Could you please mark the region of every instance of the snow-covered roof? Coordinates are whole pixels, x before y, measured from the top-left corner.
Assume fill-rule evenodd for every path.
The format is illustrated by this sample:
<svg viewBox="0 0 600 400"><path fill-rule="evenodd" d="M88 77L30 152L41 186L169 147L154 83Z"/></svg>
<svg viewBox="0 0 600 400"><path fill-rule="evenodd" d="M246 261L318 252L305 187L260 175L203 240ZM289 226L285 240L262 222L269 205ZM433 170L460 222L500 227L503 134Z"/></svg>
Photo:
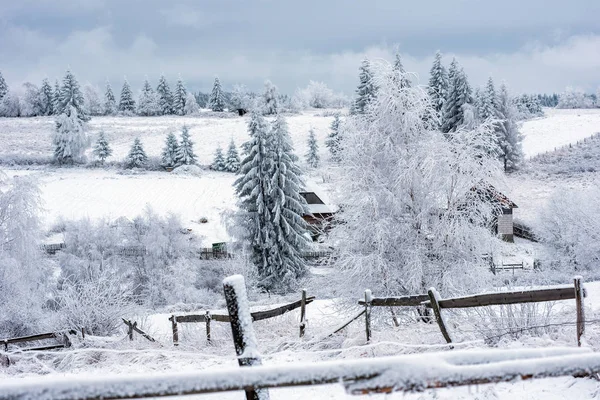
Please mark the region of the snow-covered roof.
<svg viewBox="0 0 600 400"><path fill-rule="evenodd" d="M335 211L333 208L328 205L324 204L308 204L308 208L311 214L319 214L334 213Z"/></svg>

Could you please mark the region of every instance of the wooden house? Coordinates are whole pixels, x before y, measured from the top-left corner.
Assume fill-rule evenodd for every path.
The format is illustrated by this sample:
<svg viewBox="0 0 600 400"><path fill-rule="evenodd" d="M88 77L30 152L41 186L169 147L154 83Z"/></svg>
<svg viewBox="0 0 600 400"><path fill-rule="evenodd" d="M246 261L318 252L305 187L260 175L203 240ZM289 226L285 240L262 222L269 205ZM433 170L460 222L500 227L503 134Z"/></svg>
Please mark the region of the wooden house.
<svg viewBox="0 0 600 400"><path fill-rule="evenodd" d="M335 212L334 208L325 204L321 198L314 192L301 192L300 194L306 201L308 205L309 214L303 215L303 219L308 223L313 240L317 240L321 234L326 232L330 229L332 220L333 220Z"/></svg>

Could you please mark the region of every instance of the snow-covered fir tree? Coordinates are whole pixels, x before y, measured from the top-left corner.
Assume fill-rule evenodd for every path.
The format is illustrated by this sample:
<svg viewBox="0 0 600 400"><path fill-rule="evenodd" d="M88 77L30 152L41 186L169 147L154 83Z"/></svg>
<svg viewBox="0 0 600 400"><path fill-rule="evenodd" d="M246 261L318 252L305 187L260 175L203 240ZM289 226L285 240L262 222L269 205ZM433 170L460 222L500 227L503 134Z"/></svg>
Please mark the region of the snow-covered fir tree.
<svg viewBox="0 0 600 400"><path fill-rule="evenodd" d="M511 172L518 169L523 160L522 141L523 137L519 130L517 122L517 116L518 112L510 96L507 86L503 83L500 88L500 92L498 98L498 111L502 119L499 124L499 144L500 152L499 156L502 162L505 172Z"/></svg>
<svg viewBox="0 0 600 400"><path fill-rule="evenodd" d="M431 99L434 108L437 114L440 115L448 92L448 78L446 70L442 62L442 55L440 51L437 51L430 72L430 76L428 89L428 93Z"/></svg>
<svg viewBox="0 0 600 400"><path fill-rule="evenodd" d="M175 92L173 98L173 105L174 113L178 115L185 115L185 108L187 93L184 83L180 76L176 84Z"/></svg>
<svg viewBox="0 0 600 400"><path fill-rule="evenodd" d="M330 127L331 130L327 138L325 143L331 155L331 159L334 161L339 161L340 151L340 126L341 122L339 113L336 113Z"/></svg>
<svg viewBox="0 0 600 400"><path fill-rule="evenodd" d="M239 200L239 210L236 216L234 236L249 247L250 260L256 268L259 287L269 291L287 291L306 270L300 251L307 245L306 228L302 215L307 213L306 203L299 193L302 186L300 172L283 117L278 116L271 129L262 116L253 111L249 124L250 141L243 146L247 150L241 164L240 176L234 184Z"/></svg>
<svg viewBox="0 0 600 400"><path fill-rule="evenodd" d="M306 161L309 166L313 168L317 168L320 163L320 158L318 153L319 149L318 145L313 128L312 127L309 131L308 146L308 150L306 154Z"/></svg>
<svg viewBox="0 0 600 400"><path fill-rule="evenodd" d="M67 102L65 107L62 112L56 119L55 130L52 142L54 146L54 159L59 164L71 164L82 160L85 150L88 145L88 140L84 128L84 123L78 114L77 108L70 102Z"/></svg>
<svg viewBox="0 0 600 400"><path fill-rule="evenodd" d="M216 149L213 162L210 168L216 171L225 171L226 169L226 163L224 155L223 156L223 151L220 145L218 145L217 149Z"/></svg>
<svg viewBox="0 0 600 400"><path fill-rule="evenodd" d="M405 70L402 61L401 56L398 52L395 57L394 66L393 64L393 69L399 80L400 78L400 85L402 88L406 88L411 86L411 82Z"/></svg>
<svg viewBox="0 0 600 400"><path fill-rule="evenodd" d="M167 81L163 74L159 79L158 85L156 91L157 98L158 102L158 107L160 115L166 115L173 114L173 96Z"/></svg>
<svg viewBox="0 0 600 400"><path fill-rule="evenodd" d="M8 92L8 86L1 72L0 73L0 101Z"/></svg>
<svg viewBox="0 0 600 400"><path fill-rule="evenodd" d="M152 116L158 114L158 107L156 95L148 80L146 79L142 87L139 97L137 105L137 114L144 116Z"/></svg>
<svg viewBox="0 0 600 400"><path fill-rule="evenodd" d="M238 151L233 138L232 138L229 145L225 159L225 171L230 172L237 173L240 168L240 159Z"/></svg>
<svg viewBox="0 0 600 400"><path fill-rule="evenodd" d="M479 110L479 117L483 120L490 119L494 119L498 117L497 113L498 107L498 102L496 93L492 77L489 77L485 88L481 94L481 104Z"/></svg>
<svg viewBox="0 0 600 400"><path fill-rule="evenodd" d="M161 155L161 165L168 168L176 167L178 164L178 158L177 158L179 147L176 136L171 132L167 134L165 141L165 146Z"/></svg>
<svg viewBox="0 0 600 400"><path fill-rule="evenodd" d="M130 150L126 158L126 168L142 168L146 166L148 159L143 147L141 140L137 137L136 137Z"/></svg>
<svg viewBox="0 0 600 400"><path fill-rule="evenodd" d="M199 106L197 102L196 97L190 92L188 92L186 96L185 105L185 110L184 108L185 115L193 115L198 113L199 111Z"/></svg>
<svg viewBox="0 0 600 400"><path fill-rule="evenodd" d="M59 114L60 104L60 99L61 95L60 90L60 86L58 80L56 80L55 83L53 94L53 112L54 116Z"/></svg>
<svg viewBox="0 0 600 400"><path fill-rule="evenodd" d="M458 63L453 59L449 72L449 87L448 94L442 112L442 131L446 133L450 132L454 132L464 123L463 104L473 104L472 93L467 76L462 68L458 69Z"/></svg>
<svg viewBox="0 0 600 400"><path fill-rule="evenodd" d="M46 77L42 82L39 94L39 102L41 115L47 115L45 116L53 115L54 111L54 94L51 85Z"/></svg>
<svg viewBox="0 0 600 400"><path fill-rule="evenodd" d="M185 124L182 129L181 138L177 153L176 163L179 165L191 165L196 163L196 156L193 150L193 143L190 138L189 129Z"/></svg>
<svg viewBox="0 0 600 400"><path fill-rule="evenodd" d="M119 106L118 108L119 112L126 114L131 115L135 113L135 102L132 91L127 79L125 79L121 92Z"/></svg>
<svg viewBox="0 0 600 400"><path fill-rule="evenodd" d="M115 115L117 111L117 106L115 97L111 86L109 81L107 79L106 84L106 86L104 100L104 114L107 115Z"/></svg>
<svg viewBox="0 0 600 400"><path fill-rule="evenodd" d="M489 137L490 127L482 125L472 132L461 128L450 136L440 132L435 121L426 117L435 113L428 94L421 87L403 88L395 77L390 64L378 67L374 78L379 90L364 114L357 114L345 120L341 164L344 171L336 185L344 199L344 207L336 216L337 223L331 233L338 257L336 264L341 273L331 275L332 280L339 280L339 286L353 292L376 287L377 292L387 296L422 292L433 286L447 291L474 290L489 274L484 256L495 243L487 222L493 217L492 206L472 189L494 177L497 173L495 160L481 149Z"/></svg>
<svg viewBox="0 0 600 400"><path fill-rule="evenodd" d="M272 166L270 174L271 178L267 201L268 206L271 211L273 232L266 235L273 241L266 262L263 266L264 279L260 283L272 291L288 291L296 285L298 278L304 275L307 269L302 253L308 245L307 225L303 218L309 212L305 199L300 194L304 186L301 169L298 164L298 157L295 155L287 124L283 116L279 114L271 127L272 150L272 161L266 164Z"/></svg>
<svg viewBox="0 0 600 400"><path fill-rule="evenodd" d="M277 87L269 80L267 80L264 85L263 102L263 115L276 115L279 111L279 96Z"/></svg>
<svg viewBox="0 0 600 400"><path fill-rule="evenodd" d="M225 102L222 89L219 78L215 77L213 88L210 96L208 105L211 110L216 112L220 112L224 111L225 107Z"/></svg>
<svg viewBox="0 0 600 400"><path fill-rule="evenodd" d="M363 114L368 104L376 95L376 87L374 84L372 79L373 75L371 69L371 63L366 57L362 62L359 68L359 84L356 90L356 96L351 108L351 114Z"/></svg>
<svg viewBox="0 0 600 400"><path fill-rule="evenodd" d="M93 149L93 154L100 160L103 165L105 160L112 155L112 150L105 135L104 131L100 131L96 142Z"/></svg>
<svg viewBox="0 0 600 400"><path fill-rule="evenodd" d="M57 107L55 113L57 114L61 114L71 106L75 108L77 117L82 121L85 122L90 119L85 110L84 97L79 85L75 77L70 70L67 70L61 87ZM68 115L72 115L70 111L67 111Z"/></svg>

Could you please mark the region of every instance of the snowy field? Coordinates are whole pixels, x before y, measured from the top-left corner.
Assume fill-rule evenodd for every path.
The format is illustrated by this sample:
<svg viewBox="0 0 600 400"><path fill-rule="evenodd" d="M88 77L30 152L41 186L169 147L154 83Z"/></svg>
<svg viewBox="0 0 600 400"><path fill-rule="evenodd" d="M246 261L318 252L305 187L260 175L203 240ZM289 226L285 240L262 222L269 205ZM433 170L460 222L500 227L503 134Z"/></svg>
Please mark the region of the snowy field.
<svg viewBox="0 0 600 400"><path fill-rule="evenodd" d="M46 211L45 220L48 227L61 216L68 219L88 217L93 219L137 216L148 205L161 214L173 212L181 215L184 225L205 238L206 244L228 239L221 221L222 213L233 208L236 201L232 187L235 175L204 169L200 176L185 176L159 172L130 173L115 169L61 168L4 169L9 174L35 174L39 176ZM130 373L159 374L163 372L207 370L236 366L230 334L226 325L213 324L214 343L208 346L204 339L203 325L181 327L181 347L171 347L168 314L139 317L140 324L162 343L164 347L152 346L140 339L132 344L123 338L110 342L91 338L92 348L81 348L54 356L24 354L14 366L0 370L0 377L34 379L41 374L67 377ZM297 312L256 324L257 334L266 365L308 363L336 359L351 359L422 352L444 349L445 345L436 325L404 323L398 329L381 322L375 324L373 343L364 344L364 321L355 323L342 335L323 343L319 340L356 311L346 308L344 313L330 300L319 300L308 306L309 327L304 341L297 340ZM183 124L188 125L201 165L209 165L218 144L225 148L233 137L238 146L247 139L246 118L182 117L100 117L91 119L90 129L93 135L104 129L114 149L113 159L120 160L125 156L134 137L140 136L149 155L159 157L166 133L172 131L178 134ZM443 390L421 394L401 394L370 396L374 399L448 399L509 400L519 399L550 400L598 398L600 388L595 380L564 377L525 382ZM547 110L545 117L523 123L524 151L528 157L580 140L600 131L600 110ZM0 119L0 159L14 154L44 156L51 155L50 139L53 127L52 118ZM539 181L530 176L516 175L507 179L511 197L519 206L517 216L531 217L553 191L575 187L585 182L594 185L595 173L567 183L560 180ZM332 119L329 112L317 111L289 117L288 122L297 153L303 159L309 128L314 127L323 160L328 158L324 142ZM344 393L341 384L270 391L275 400L336 399L357 398ZM500 347L514 348L523 347L574 346L574 327L569 327L552 336L501 342ZM328 191L331 187L329 166L326 162L322 168L310 174L310 185ZM588 317L593 318L600 310L600 283L588 284ZM460 340L465 341L464 347L483 347L481 334L462 331ZM587 335L590 345L598 350L600 330L593 325L588 327ZM241 399L241 392L194 397L200 399ZM326 268L321 268L313 285L328 286ZM569 303L564 311L572 316L574 305ZM198 223L201 217L207 217L208 223ZM274 304L264 298L260 305ZM452 325L461 332L461 322Z"/></svg>

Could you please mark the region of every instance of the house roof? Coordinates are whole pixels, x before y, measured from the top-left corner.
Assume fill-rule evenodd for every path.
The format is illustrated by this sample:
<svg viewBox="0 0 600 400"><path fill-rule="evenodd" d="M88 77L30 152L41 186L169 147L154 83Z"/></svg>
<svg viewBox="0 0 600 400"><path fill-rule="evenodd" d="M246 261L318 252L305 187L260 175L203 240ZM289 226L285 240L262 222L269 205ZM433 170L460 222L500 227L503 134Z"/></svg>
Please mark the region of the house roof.
<svg viewBox="0 0 600 400"><path fill-rule="evenodd" d="M330 214L335 212L333 208L325 204L308 204L308 208L310 213L313 214Z"/></svg>
<svg viewBox="0 0 600 400"><path fill-rule="evenodd" d="M493 185L489 184L482 184L472 189L483 196L491 201L497 202L501 207L506 208L519 208L516 204L505 195L497 190Z"/></svg>

